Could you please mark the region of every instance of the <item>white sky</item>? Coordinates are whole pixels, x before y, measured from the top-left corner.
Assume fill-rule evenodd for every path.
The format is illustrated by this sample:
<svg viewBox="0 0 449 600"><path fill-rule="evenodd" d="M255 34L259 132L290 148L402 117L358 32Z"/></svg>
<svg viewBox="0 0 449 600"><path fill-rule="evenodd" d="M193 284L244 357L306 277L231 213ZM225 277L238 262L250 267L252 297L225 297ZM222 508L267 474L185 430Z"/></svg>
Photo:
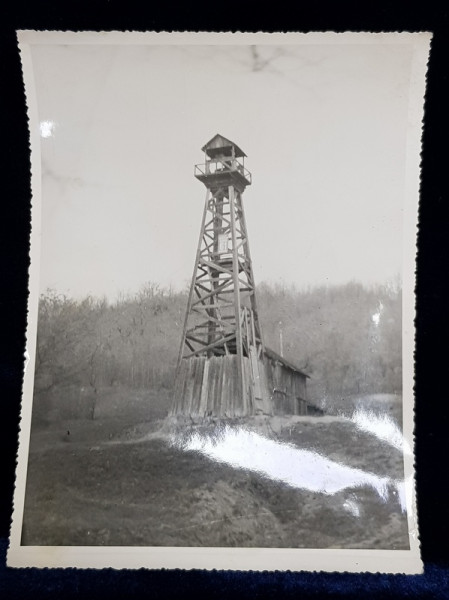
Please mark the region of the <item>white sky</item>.
<svg viewBox="0 0 449 600"><path fill-rule="evenodd" d="M253 183L243 195L256 283L282 281L300 286L358 280L367 284L388 281L401 273L405 159L412 46L407 44L339 45L258 46L255 58L249 46L39 45L31 47L40 122L54 122L53 128L44 125L42 141L42 220L41 291L49 287L77 297L90 293L114 299L119 291L134 292L148 280L179 289L190 283L206 188L192 176L194 164L203 162L202 146L218 132L238 144L247 154L246 166L253 174Z"/></svg>

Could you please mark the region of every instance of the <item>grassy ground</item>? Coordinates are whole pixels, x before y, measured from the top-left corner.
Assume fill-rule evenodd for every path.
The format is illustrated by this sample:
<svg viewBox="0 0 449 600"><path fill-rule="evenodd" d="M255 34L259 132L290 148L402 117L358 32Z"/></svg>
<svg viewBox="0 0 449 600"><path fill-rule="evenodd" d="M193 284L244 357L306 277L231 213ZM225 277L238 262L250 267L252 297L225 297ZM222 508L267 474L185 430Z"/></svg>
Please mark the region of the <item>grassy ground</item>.
<svg viewBox="0 0 449 600"><path fill-rule="evenodd" d="M124 401L120 415L99 408L96 420L65 420L34 428L31 440L22 543L28 545L241 546L245 547L368 548L408 548L406 519L394 494L383 501L375 490L368 486L349 487L334 494L326 494L289 486L247 469L239 469L169 443L170 426L159 420L142 421L131 417L140 410L126 411ZM346 419L310 419L274 420L272 435L279 441L300 449L310 450L335 462L396 480L403 478L402 453ZM134 398L131 404L143 404L146 398Z"/></svg>

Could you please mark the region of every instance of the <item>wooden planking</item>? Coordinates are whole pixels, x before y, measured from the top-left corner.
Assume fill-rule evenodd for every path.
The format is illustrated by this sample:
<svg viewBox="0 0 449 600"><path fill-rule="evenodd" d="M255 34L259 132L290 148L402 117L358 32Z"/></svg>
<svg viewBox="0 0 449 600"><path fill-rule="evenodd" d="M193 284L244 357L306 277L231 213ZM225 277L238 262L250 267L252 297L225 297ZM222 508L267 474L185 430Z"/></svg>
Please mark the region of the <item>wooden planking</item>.
<svg viewBox="0 0 449 600"><path fill-rule="evenodd" d="M254 414L253 401L254 393L254 389L252 379L252 370L250 360L244 356L243 361L243 365L245 381L250 383L246 388L246 392L243 397L242 406L243 415Z"/></svg>
<svg viewBox="0 0 449 600"><path fill-rule="evenodd" d="M202 381L200 398L199 411L198 411L200 416L205 416L207 413L208 402L209 384L209 369L210 361L204 358L204 365Z"/></svg>
<svg viewBox="0 0 449 600"><path fill-rule="evenodd" d="M175 383L172 413L196 416L234 417L258 414L300 415L321 412L306 401L306 375L290 369L278 361L264 355L252 364L249 358L243 357L243 373L246 384L244 395L239 385L238 355L208 357L196 356L181 361ZM259 379L257 393L254 379L258 373Z"/></svg>
<svg viewBox="0 0 449 600"><path fill-rule="evenodd" d="M202 388L203 376L206 359L204 357L202 360L194 361L195 366L193 376L194 381L191 406L192 406L192 414L200 414L200 407Z"/></svg>
<svg viewBox="0 0 449 600"><path fill-rule="evenodd" d="M263 360L264 368L264 373L267 379L267 386L271 393L274 413L281 415L294 415L307 414L306 391L306 375L292 369L264 354Z"/></svg>
<svg viewBox="0 0 449 600"><path fill-rule="evenodd" d="M182 361L176 377L172 414L180 414L198 416L236 417L254 414L254 403L252 385L250 385L250 374L251 370L249 358L244 357L243 362L246 380L248 384L243 395L238 381L238 364L239 358L235 355L222 356L224 357L213 356L209 358L201 357L193 357ZM265 394L268 399L268 389Z"/></svg>
<svg viewBox="0 0 449 600"><path fill-rule="evenodd" d="M258 359L259 371L260 381L260 385L262 392L262 402L263 410L264 414L274 414L269 385L268 386L268 381L266 368L262 359Z"/></svg>

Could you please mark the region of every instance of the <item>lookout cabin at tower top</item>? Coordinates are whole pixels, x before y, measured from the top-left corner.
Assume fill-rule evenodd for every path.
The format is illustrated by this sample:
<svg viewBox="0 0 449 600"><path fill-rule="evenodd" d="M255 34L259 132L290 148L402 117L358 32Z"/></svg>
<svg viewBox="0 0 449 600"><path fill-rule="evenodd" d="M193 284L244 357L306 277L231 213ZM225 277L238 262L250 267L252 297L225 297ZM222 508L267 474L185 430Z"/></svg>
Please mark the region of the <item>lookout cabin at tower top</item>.
<svg viewBox="0 0 449 600"><path fill-rule="evenodd" d="M237 144L218 134L217 134L201 148L205 155L205 160L204 164L195 165L195 177L205 184L208 189L214 189L229 185L234 185L242 193L246 186L251 184L251 173L245 168L244 161L246 155Z"/></svg>

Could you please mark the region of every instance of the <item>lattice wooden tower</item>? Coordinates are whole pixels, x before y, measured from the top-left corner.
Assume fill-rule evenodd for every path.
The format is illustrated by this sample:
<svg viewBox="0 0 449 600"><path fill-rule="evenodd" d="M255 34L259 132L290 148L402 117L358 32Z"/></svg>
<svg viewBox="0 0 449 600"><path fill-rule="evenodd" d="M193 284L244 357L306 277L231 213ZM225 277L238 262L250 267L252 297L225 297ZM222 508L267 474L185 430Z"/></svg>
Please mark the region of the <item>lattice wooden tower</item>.
<svg viewBox="0 0 449 600"><path fill-rule="evenodd" d="M262 359L263 345L256 302L255 287L242 196L246 186L251 185L251 175L244 165L245 154L235 143L217 134L202 149L205 154L205 164L195 165L195 177L206 186L206 198L178 361L173 413L233 415L267 412L267 394L264 383Z"/></svg>

